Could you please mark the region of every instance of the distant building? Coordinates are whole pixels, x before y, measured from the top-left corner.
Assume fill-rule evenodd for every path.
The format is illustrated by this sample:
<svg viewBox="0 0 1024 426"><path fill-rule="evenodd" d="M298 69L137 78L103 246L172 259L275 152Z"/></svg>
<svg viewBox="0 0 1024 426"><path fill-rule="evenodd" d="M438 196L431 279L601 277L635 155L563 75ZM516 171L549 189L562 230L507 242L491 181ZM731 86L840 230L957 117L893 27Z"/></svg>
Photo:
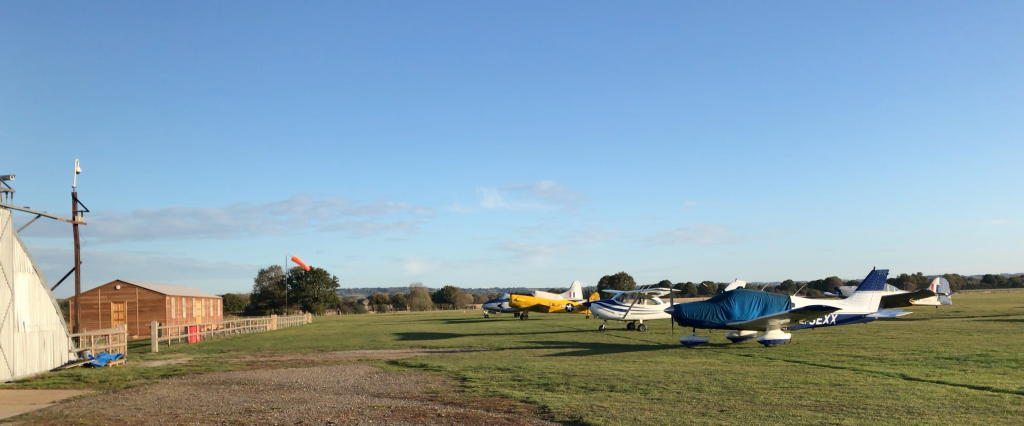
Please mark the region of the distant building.
<svg viewBox="0 0 1024 426"><path fill-rule="evenodd" d="M151 321L157 321L163 325L190 324L223 321L223 306L221 297L189 287L120 280L116 280L82 293L82 330L91 330L112 328L120 324L126 324L129 336L149 336ZM74 296L70 300L71 311L70 316L73 323L75 316L74 305Z"/></svg>

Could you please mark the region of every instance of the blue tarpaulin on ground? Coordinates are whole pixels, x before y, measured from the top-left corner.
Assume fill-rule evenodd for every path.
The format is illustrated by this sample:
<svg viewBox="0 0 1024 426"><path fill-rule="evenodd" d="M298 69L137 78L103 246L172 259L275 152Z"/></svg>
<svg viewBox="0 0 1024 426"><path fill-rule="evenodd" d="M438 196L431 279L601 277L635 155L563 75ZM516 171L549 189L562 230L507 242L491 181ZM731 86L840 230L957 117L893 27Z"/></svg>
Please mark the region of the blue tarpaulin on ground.
<svg viewBox="0 0 1024 426"><path fill-rule="evenodd" d="M721 324L733 321L745 321L789 310L792 306L789 295L778 294L751 290L741 288L719 294L705 301L687 303L676 305L673 316L675 320L693 320Z"/></svg>
<svg viewBox="0 0 1024 426"><path fill-rule="evenodd" d="M104 352L96 356L89 355L89 358L92 360L89 364L94 367L104 367L108 363L119 359L124 357L124 354L112 354Z"/></svg>

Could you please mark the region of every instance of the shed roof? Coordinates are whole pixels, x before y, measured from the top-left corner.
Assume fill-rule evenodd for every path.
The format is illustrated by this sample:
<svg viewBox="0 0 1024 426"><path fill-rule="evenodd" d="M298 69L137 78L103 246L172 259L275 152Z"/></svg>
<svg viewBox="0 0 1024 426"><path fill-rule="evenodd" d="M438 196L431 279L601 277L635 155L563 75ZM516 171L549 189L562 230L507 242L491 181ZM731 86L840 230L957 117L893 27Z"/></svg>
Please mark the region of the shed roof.
<svg viewBox="0 0 1024 426"><path fill-rule="evenodd" d="M123 280L116 280L150 290L164 295L175 296L200 297L209 298L219 298L221 297L200 290L189 287L162 284L158 284Z"/></svg>

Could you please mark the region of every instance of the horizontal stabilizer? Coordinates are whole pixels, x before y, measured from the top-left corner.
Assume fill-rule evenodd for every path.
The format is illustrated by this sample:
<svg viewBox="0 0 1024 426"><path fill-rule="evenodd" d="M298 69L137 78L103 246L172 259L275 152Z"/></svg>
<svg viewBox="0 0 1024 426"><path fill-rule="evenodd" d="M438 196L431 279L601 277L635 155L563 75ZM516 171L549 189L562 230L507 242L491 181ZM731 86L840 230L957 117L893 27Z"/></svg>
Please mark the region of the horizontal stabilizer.
<svg viewBox="0 0 1024 426"><path fill-rule="evenodd" d="M908 307L913 306L915 301L928 298L935 297L936 293L927 289L923 289L913 292L901 293L882 296L881 303L881 308L889 308Z"/></svg>
<svg viewBox="0 0 1024 426"><path fill-rule="evenodd" d="M906 311L902 310L884 309L866 316L870 318L889 319L903 316L913 313Z"/></svg>

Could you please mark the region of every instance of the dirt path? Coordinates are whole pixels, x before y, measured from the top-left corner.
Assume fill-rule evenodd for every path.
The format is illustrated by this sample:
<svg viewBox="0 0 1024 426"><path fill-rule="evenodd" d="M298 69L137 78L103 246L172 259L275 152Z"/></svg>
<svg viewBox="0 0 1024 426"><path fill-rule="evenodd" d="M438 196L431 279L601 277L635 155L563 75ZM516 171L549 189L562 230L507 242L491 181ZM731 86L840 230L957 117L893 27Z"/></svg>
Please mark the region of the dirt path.
<svg viewBox="0 0 1024 426"><path fill-rule="evenodd" d="M539 418L535 409L518 403L499 400L461 400L447 404L438 401L451 401L458 390L448 379L435 375L413 372L386 372L374 366L349 364L277 369L263 369L214 373L178 377L150 385L81 398L18 418L14 424L56 424L209 425L215 424L288 425L380 424L513 425L553 424ZM387 358L418 355L414 353L399 354L395 351L355 351L325 356L331 359ZM301 354L286 354L290 361ZM325 354L311 354L323 358Z"/></svg>
<svg viewBox="0 0 1024 426"><path fill-rule="evenodd" d="M35 390L13 389L0 389L0 419L8 418L54 405L67 398L88 393L91 391L75 390Z"/></svg>

